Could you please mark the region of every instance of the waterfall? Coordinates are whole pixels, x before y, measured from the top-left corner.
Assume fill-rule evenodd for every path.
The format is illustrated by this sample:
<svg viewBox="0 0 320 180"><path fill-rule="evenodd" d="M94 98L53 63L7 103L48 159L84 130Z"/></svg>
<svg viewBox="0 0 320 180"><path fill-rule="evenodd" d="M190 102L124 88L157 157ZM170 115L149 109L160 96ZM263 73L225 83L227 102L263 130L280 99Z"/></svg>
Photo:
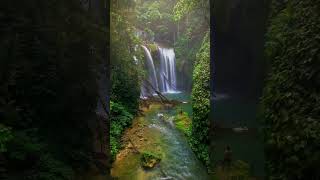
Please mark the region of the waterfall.
<svg viewBox="0 0 320 180"><path fill-rule="evenodd" d="M150 52L147 47L142 45L143 50L144 49L146 61L147 73L148 73L147 77L148 77L147 79L156 90L159 90L157 78L156 72L154 64L153 59ZM147 93L148 93L146 88L144 86L149 84L145 82L144 81L141 90L141 96L143 97L147 97ZM154 93L153 91L152 94Z"/></svg>
<svg viewBox="0 0 320 180"><path fill-rule="evenodd" d="M160 84L161 92L169 93L173 93L177 92L176 83L176 73L175 54L173 48L165 48L159 47L158 52L159 50L160 60L160 69L159 73L160 79Z"/></svg>
<svg viewBox="0 0 320 180"><path fill-rule="evenodd" d="M154 89L163 93L178 93L176 86L177 85L176 80L176 71L175 56L174 49L172 48L165 48L159 47L158 50L160 63L160 67L154 65L154 62L151 54L147 47L142 45L141 47L143 48L145 55L146 63L147 77L146 79L150 82L153 87L154 88L148 87L149 83L146 81L142 82L141 91L141 98L146 98L151 95L155 95ZM159 79L159 83L158 85L158 81Z"/></svg>

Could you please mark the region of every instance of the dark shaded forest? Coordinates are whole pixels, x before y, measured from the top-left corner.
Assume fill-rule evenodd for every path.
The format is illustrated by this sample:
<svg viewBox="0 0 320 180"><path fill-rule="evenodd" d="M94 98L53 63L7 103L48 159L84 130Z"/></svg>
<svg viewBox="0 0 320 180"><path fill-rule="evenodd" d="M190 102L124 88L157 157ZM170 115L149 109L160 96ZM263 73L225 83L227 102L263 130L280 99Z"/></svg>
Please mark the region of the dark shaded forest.
<svg viewBox="0 0 320 180"><path fill-rule="evenodd" d="M320 30L320 10L320 3L316 1L294 1L272 1L268 29L266 36L265 51L270 66L262 98L262 117L265 128L265 136L267 164L268 173L271 179L320 179L319 171L316 170L320 163L319 141L320 111L319 107L320 99L320 86L319 82L320 58L319 54L320 46L319 36Z"/></svg>
<svg viewBox="0 0 320 180"><path fill-rule="evenodd" d="M107 168L108 157L105 125L100 124L107 122L105 112L98 112L99 100L105 102L105 91L102 95L99 91L100 81L106 78L107 59L106 55L107 31L105 24L106 10L103 1L88 2L87 4L82 4L78 1L40 1L36 0L28 1L13 1L2 2L0 13L1 48L0 55L0 162L0 179L80 179L93 167L99 172L108 173Z"/></svg>

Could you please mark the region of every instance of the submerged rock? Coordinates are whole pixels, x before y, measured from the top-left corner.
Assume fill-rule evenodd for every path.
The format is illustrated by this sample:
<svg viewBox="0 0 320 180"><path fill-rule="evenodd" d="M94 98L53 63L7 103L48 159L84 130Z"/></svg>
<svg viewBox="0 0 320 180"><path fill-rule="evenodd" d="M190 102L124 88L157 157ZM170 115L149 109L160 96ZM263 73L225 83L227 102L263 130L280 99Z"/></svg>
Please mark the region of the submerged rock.
<svg viewBox="0 0 320 180"><path fill-rule="evenodd" d="M245 132L249 130L247 127L236 127L238 128L233 128L233 131L236 132Z"/></svg>

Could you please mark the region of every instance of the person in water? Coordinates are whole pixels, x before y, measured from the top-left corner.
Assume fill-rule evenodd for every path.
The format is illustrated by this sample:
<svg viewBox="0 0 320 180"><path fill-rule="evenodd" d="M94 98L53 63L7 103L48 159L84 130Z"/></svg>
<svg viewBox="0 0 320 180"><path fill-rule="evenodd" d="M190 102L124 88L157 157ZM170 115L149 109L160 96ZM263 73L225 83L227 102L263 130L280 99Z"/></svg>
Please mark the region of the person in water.
<svg viewBox="0 0 320 180"><path fill-rule="evenodd" d="M224 152L224 158L223 162L225 167L229 167L231 166L232 158L232 151L229 145L227 146L226 147L226 148Z"/></svg>

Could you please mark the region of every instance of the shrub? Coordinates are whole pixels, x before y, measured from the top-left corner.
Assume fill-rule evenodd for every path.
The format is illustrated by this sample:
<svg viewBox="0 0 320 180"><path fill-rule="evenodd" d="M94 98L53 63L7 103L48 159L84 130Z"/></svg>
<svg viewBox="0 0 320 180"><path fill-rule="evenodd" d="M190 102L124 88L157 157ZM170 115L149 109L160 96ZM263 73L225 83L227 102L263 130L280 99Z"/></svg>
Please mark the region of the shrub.
<svg viewBox="0 0 320 180"><path fill-rule="evenodd" d="M110 138L111 154L113 159L115 159L117 153L119 152L121 144L120 141L123 131L124 133L125 128L130 126L133 118L133 115L128 112L125 107L120 104L110 101L110 109L111 115L110 120L111 124L110 131Z"/></svg>

